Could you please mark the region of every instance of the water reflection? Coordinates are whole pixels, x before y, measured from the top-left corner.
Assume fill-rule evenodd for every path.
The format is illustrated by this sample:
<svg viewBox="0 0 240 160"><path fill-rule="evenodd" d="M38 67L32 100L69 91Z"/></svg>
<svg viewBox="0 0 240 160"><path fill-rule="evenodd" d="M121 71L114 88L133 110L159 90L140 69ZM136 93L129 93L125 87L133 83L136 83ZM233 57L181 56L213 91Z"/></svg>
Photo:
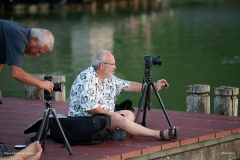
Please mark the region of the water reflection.
<svg viewBox="0 0 240 160"><path fill-rule="evenodd" d="M170 86L168 90L162 90L159 92L165 105L166 109L179 110L185 111L186 99L186 86L192 84L209 84L211 87L211 113L213 110L214 92L214 88L223 85L239 87L240 71L239 52L240 48L239 44L240 40L240 24L239 20L240 16L240 2L232 0L228 1L217 1L213 0L205 1L184 1L154 0L150 1L144 0L134 0L132 1L111 1L104 3L96 3L71 9L71 6L67 9L63 7L56 10L50 10L46 12L40 11L34 13L24 12L20 14L12 13L0 13L1 18L8 19L21 23L30 27L46 28L52 31L55 37L55 45L53 51L37 58L32 56L25 56L23 69L30 73L36 73L48 75L53 74L65 75L67 80L66 85L67 93L66 97L69 98L69 92L73 81L80 72L87 68L90 64L92 55L97 51L101 49L106 49L111 51L115 56L117 68L115 74L124 79L141 82L142 81L145 64L143 59L146 54L155 57L159 54L162 58L162 66L154 66L152 70L154 81L161 78L165 78L169 82ZM23 90L22 84L10 78L9 67L5 65L0 76L0 86L3 96L22 98ZM132 100L137 107L140 96L138 93L122 93L116 101L120 102L128 98ZM152 95L153 108L161 108L153 104L158 104L156 98Z"/></svg>

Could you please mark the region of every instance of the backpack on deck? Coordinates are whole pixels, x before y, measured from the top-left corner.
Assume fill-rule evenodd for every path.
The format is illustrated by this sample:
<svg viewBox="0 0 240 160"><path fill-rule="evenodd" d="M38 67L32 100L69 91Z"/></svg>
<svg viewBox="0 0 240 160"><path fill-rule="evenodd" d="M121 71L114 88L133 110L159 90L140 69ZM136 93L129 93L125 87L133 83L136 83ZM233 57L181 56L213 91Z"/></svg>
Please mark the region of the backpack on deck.
<svg viewBox="0 0 240 160"><path fill-rule="evenodd" d="M85 145L96 144L100 143L107 138L108 134L110 133L111 127L111 119L110 115L104 114L95 114L91 116L81 117L67 117L63 115L59 114L57 114L58 119L60 123L66 137L70 145ZM49 124L48 129L50 129L50 136L48 135L51 139L57 142L61 143L65 143L60 130L56 121L51 114L49 117ZM42 118L36 121L36 122L25 129L24 134L28 134L33 132L37 132L41 124L42 120ZM35 136L31 138L32 141L36 141L38 132Z"/></svg>
<svg viewBox="0 0 240 160"><path fill-rule="evenodd" d="M133 112L135 111L132 106L132 101L128 99L119 104L115 104L115 110L113 111L127 110L129 110Z"/></svg>
<svg viewBox="0 0 240 160"><path fill-rule="evenodd" d="M75 117L63 118L59 119L61 125L67 139L71 146L72 145L83 145L96 144L100 143L107 138L107 137L110 132L111 127L111 123L110 116L106 114L94 114L93 116L85 117ZM51 139L55 141L61 143L65 143L60 130L55 120L54 120L51 125L50 129Z"/></svg>

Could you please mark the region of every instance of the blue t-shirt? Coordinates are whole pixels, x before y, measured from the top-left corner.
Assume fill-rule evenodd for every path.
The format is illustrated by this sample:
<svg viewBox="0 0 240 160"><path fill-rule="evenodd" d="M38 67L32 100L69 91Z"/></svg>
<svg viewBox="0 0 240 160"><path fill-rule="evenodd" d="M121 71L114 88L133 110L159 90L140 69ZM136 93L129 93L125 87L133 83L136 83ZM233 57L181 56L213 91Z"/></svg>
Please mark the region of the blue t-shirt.
<svg viewBox="0 0 240 160"><path fill-rule="evenodd" d="M30 40L31 33L31 29L18 23L6 20L0 19L0 64L4 64L7 63L7 64L16 66L22 68L24 54L27 48L29 40Z"/></svg>

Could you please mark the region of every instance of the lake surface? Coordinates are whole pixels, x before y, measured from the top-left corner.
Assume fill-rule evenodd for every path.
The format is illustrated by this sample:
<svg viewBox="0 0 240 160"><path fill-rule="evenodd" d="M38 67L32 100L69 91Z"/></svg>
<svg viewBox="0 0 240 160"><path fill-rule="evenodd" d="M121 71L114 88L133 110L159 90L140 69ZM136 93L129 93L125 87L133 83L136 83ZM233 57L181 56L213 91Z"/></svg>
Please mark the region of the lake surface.
<svg viewBox="0 0 240 160"><path fill-rule="evenodd" d="M211 0L207 1L165 1L160 4L158 0L151 3L141 3L137 4L131 3L121 2L114 4L107 3L94 9L90 6L86 5L79 9L61 10L54 10L31 13L27 12L15 13L0 12L0 18L7 19L17 22L32 28L45 28L51 30L55 38L55 44L52 51L38 57L25 55L23 68L26 72L49 75L62 75L66 76L66 100L69 101L69 94L72 83L78 74L90 66L92 55L99 50L104 49L111 51L115 57L117 69L115 71L115 75L121 78L133 81L142 82L144 77L145 65L144 55L149 55L153 57L160 55L162 60L162 66L155 65L151 69L155 83L158 79L166 79L171 86L167 89L163 89L159 91L162 100L167 110L173 110L186 111L186 86L193 84L205 84L210 85L210 93L211 113L213 113L214 105L214 88L221 86L231 86L239 88L240 84L240 1L236 0L220 1ZM10 67L5 64L0 75L0 88L3 97L8 97L23 98L23 84L10 77ZM126 99L131 99L133 102L133 106L138 106L138 102L140 98L140 93L132 93L122 92L117 98L117 104ZM152 93L151 99L153 103L152 108L161 108L154 93Z"/></svg>

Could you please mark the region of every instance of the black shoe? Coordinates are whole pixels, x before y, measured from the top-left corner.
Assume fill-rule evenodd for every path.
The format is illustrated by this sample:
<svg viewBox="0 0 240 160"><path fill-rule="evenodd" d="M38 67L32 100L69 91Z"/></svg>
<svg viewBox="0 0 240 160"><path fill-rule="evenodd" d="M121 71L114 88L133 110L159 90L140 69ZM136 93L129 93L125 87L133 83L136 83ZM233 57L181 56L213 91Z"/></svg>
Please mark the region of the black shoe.
<svg viewBox="0 0 240 160"><path fill-rule="evenodd" d="M110 139L118 141L122 140L126 135L126 131L125 131L121 129L116 129L108 135L108 139Z"/></svg>
<svg viewBox="0 0 240 160"><path fill-rule="evenodd" d="M0 142L0 157L2 158L12 156L16 154L17 153L6 148L6 144L2 142Z"/></svg>
<svg viewBox="0 0 240 160"><path fill-rule="evenodd" d="M0 158L3 158L4 156L5 148L6 144L2 142L0 142Z"/></svg>

